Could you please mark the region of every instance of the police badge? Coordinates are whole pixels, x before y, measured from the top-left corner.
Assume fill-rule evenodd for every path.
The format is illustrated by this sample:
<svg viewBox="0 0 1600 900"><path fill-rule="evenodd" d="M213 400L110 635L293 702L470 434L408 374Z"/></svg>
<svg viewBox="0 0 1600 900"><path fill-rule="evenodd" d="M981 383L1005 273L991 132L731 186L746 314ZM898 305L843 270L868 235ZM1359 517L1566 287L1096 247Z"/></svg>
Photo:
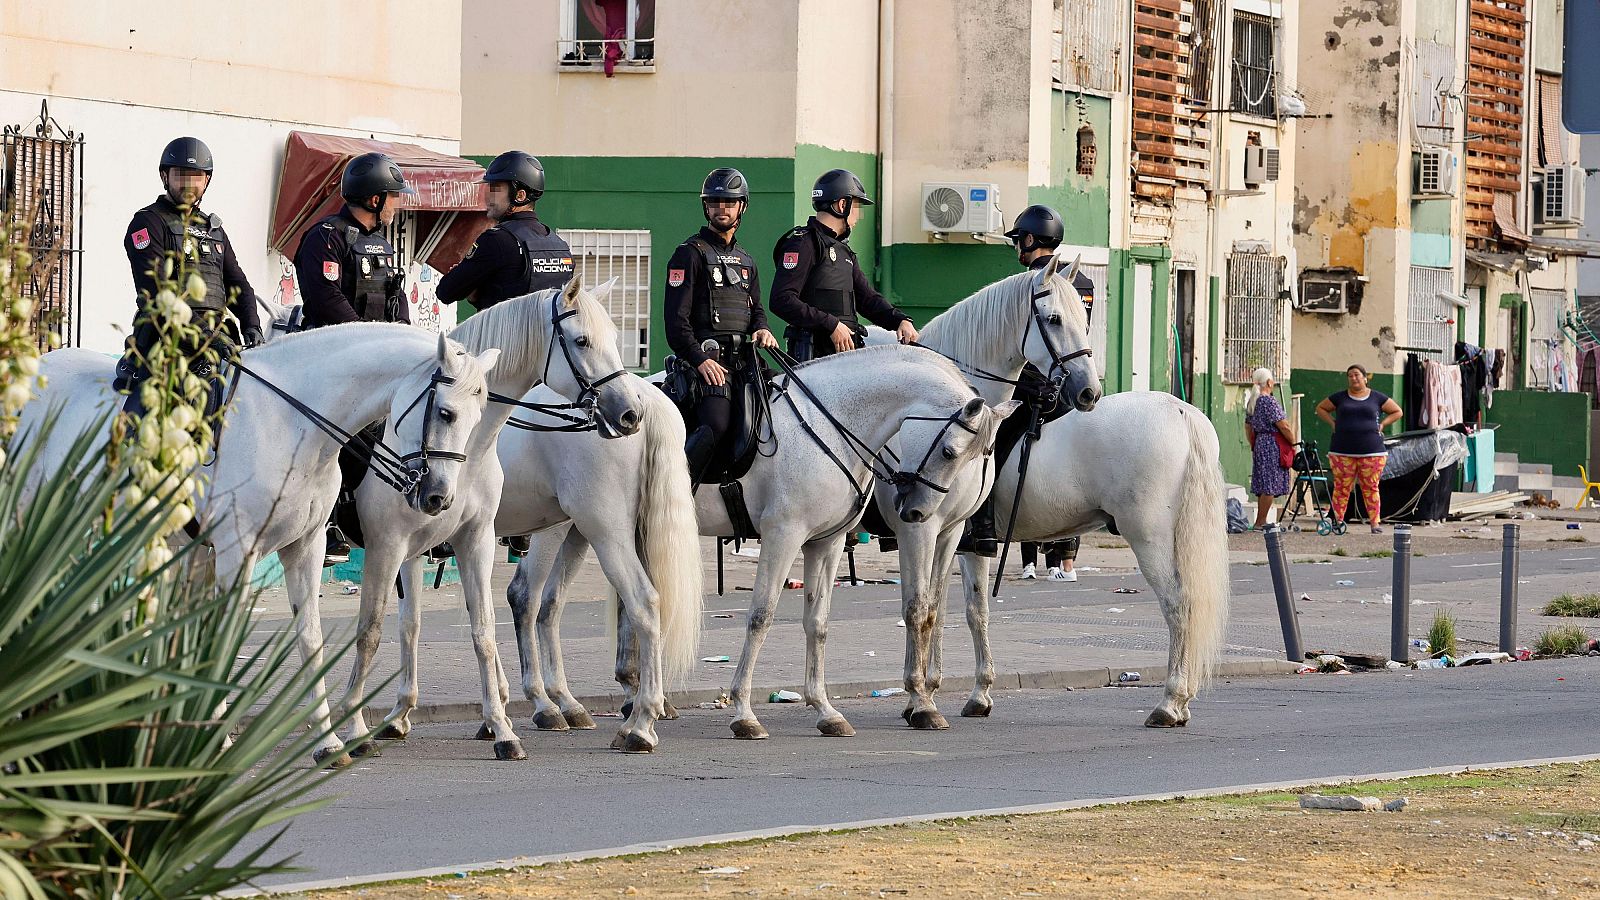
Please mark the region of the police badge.
<svg viewBox="0 0 1600 900"><path fill-rule="evenodd" d="M712 279L714 282L720 285L723 280L723 274L720 267L711 267L710 271Z"/></svg>
<svg viewBox="0 0 1600 900"><path fill-rule="evenodd" d="M370 257L364 256L360 258L360 266L363 275L370 275L372 271L372 265Z"/></svg>
<svg viewBox="0 0 1600 900"><path fill-rule="evenodd" d="M828 249L830 261L837 262L837 252L835 247L831 246Z"/></svg>

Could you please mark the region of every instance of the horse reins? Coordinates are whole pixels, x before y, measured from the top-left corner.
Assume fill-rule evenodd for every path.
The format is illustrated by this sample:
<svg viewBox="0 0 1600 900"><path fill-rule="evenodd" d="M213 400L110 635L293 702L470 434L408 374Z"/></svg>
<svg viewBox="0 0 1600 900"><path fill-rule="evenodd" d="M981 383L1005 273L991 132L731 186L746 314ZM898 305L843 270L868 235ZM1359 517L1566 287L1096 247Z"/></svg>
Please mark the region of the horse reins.
<svg viewBox="0 0 1600 900"><path fill-rule="evenodd" d="M563 425L546 425L513 418L508 419L506 425L523 430L537 432L576 433L595 429L599 388L626 373L626 369L620 368L593 381L588 380L575 363L561 322L579 314L577 307L560 313L557 307L561 294L558 292L552 296L551 324L552 328L544 369L540 379L535 385L547 383L555 348L559 347L580 390L576 402L549 404L532 402L492 392L488 395L490 401L519 408L561 420ZM566 410L584 410L583 416L571 414Z"/></svg>

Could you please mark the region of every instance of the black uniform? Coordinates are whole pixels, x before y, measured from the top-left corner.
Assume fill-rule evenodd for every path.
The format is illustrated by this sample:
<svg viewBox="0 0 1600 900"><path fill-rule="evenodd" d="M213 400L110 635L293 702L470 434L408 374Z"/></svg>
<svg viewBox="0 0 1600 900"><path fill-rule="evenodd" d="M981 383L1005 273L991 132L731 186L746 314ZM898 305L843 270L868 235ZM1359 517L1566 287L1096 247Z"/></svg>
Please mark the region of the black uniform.
<svg viewBox="0 0 1600 900"><path fill-rule="evenodd" d="M442 278L437 287L437 298L446 304L469 298L477 309L485 309L504 300L541 290L564 287L572 277L574 266L571 248L553 229L538 220L534 211L513 214L481 234L458 265Z"/></svg>
<svg viewBox="0 0 1600 900"><path fill-rule="evenodd" d="M158 290L152 272L171 254L180 255L207 286L205 298L190 303L204 331L214 332L222 327L224 310L231 310L238 319L242 333L260 329L256 297L240 265L219 216L206 214L195 208L186 221L182 212L165 194L133 216L125 232L124 245L136 288L138 309L131 340L133 353L119 365L119 385L126 386L143 378L148 371L140 361L158 337L155 326L146 319L149 303ZM124 408L136 413L142 410L137 387L131 391Z"/></svg>
<svg viewBox="0 0 1600 900"><path fill-rule="evenodd" d="M861 270L856 257L847 242L812 216L805 225L794 228L780 239L774 249L775 274L770 295L771 311L790 326L785 332L790 354L801 360L833 354L831 334L841 321L858 332L857 346L861 345L864 332L859 323L860 316L890 331L909 318L874 289Z"/></svg>
<svg viewBox="0 0 1600 900"><path fill-rule="evenodd" d="M305 328L310 328L355 321L400 322L409 324L409 308L403 294L403 273L397 268L394 248L378 229L368 231L359 224L346 208L313 224L303 237L293 260L304 309Z"/></svg>
<svg viewBox="0 0 1600 900"><path fill-rule="evenodd" d="M754 259L734 240L727 239L710 227L702 227L697 234L678 246L669 260L665 299L665 327L668 344L681 364L696 367L711 357L700 345L709 338L718 341L717 361L728 371L729 387L701 383L696 413L699 427L690 435L687 450L695 483L730 430L734 407L729 385L738 390L758 375L749 336L768 327L760 296L759 276Z"/></svg>

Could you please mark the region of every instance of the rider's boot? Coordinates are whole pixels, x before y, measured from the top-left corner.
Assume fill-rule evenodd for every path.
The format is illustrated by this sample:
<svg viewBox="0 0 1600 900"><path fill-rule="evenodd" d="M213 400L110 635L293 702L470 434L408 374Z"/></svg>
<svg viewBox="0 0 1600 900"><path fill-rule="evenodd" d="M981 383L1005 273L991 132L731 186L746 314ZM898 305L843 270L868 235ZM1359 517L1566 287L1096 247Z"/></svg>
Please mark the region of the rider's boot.
<svg viewBox="0 0 1600 900"><path fill-rule="evenodd" d="M692 489L701 485L702 478L712 461L717 441L715 433L707 426L701 425L688 436L685 447L691 479Z"/></svg>
<svg viewBox="0 0 1600 900"><path fill-rule="evenodd" d="M995 499L992 491L975 512L967 521L965 530L958 545L958 552L966 552L985 557L995 557L998 553L998 542L995 518Z"/></svg>

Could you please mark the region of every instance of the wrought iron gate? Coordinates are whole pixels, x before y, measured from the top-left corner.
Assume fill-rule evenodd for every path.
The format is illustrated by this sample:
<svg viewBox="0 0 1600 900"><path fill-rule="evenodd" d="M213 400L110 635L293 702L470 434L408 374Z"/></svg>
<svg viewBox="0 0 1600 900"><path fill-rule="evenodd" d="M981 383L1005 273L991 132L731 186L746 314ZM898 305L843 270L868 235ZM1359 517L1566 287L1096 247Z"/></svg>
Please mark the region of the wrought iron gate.
<svg viewBox="0 0 1600 900"><path fill-rule="evenodd" d="M33 263L23 291L34 300L34 322L41 349L48 349L44 335L48 330L58 334L64 347L81 344L83 150L83 135L61 128L49 114L47 102L42 102L39 119L25 126L6 126L0 133L0 215L9 223L26 225L29 229L29 251Z"/></svg>

